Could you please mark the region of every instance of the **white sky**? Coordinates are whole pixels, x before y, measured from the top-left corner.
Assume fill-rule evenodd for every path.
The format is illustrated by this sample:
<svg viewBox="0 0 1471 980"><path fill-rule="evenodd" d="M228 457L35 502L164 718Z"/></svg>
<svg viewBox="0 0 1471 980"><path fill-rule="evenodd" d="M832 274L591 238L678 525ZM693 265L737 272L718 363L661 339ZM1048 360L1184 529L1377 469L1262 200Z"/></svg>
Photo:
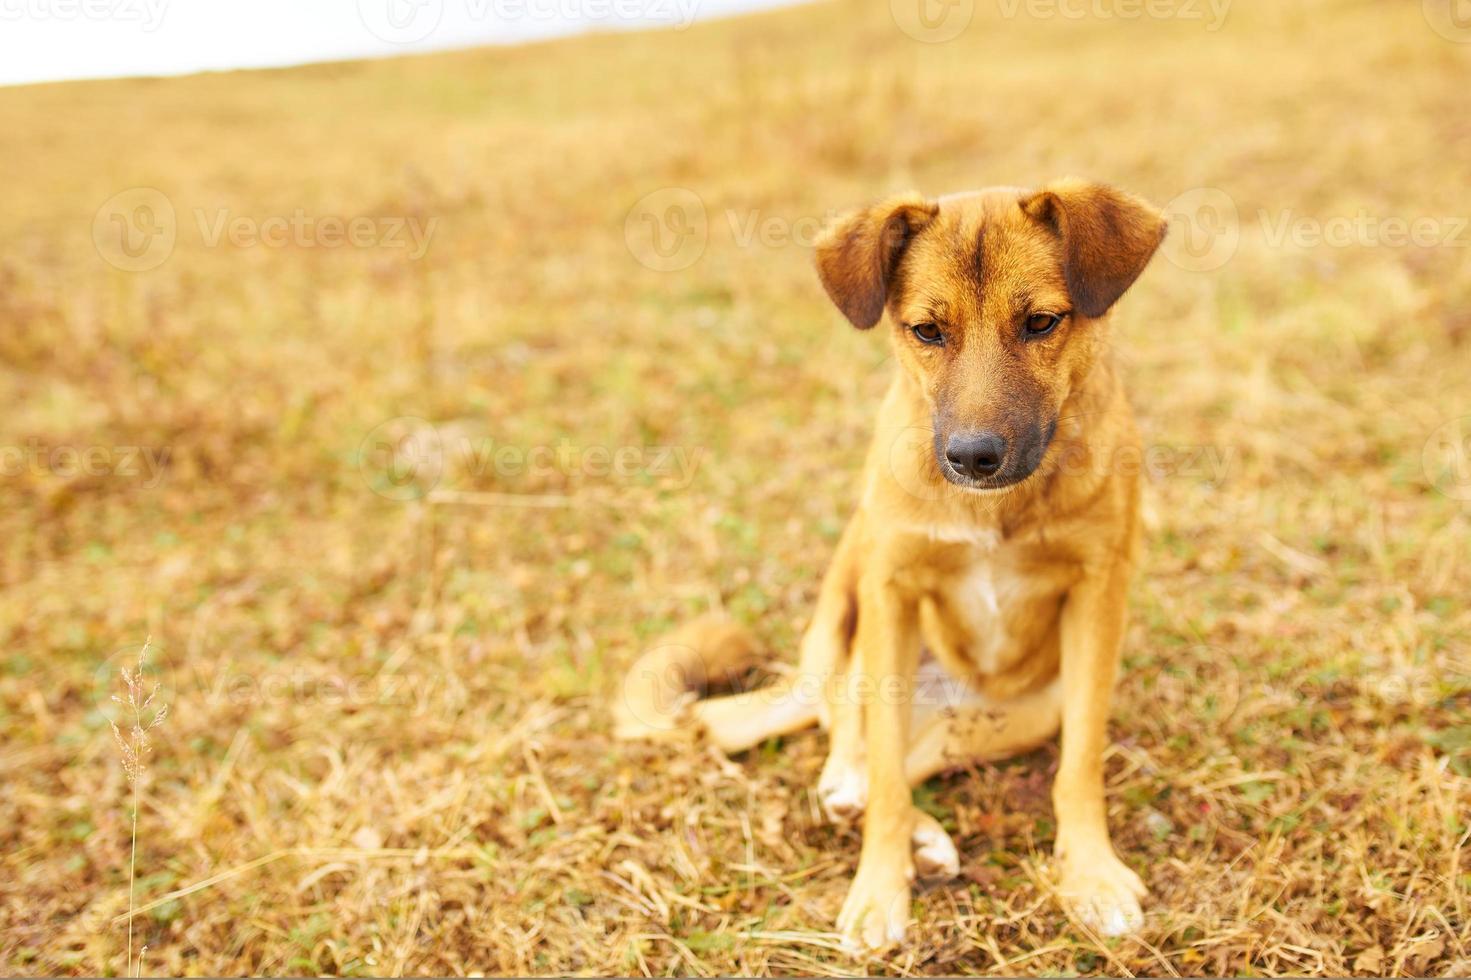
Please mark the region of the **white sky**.
<svg viewBox="0 0 1471 980"><path fill-rule="evenodd" d="M423 50L518 42L585 31L687 26L691 21L780 5L794 0L0 0L0 85L82 78L189 73L202 70L286 65L346 58L387 56Z"/></svg>

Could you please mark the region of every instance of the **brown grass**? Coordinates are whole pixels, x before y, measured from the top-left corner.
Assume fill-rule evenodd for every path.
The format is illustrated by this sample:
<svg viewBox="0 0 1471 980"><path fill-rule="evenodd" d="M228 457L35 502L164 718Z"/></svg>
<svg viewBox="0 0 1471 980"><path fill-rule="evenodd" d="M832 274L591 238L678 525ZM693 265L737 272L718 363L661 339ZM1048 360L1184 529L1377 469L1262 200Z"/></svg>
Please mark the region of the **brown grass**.
<svg viewBox="0 0 1471 980"><path fill-rule="evenodd" d="M897 31L885 4L834 3L658 34L244 75L1 90L0 445L30 460L0 476L0 973L119 973L125 969L130 793L102 707L118 666L150 635L172 709L140 784L136 940L160 973L818 973L1458 974L1471 971L1471 665L1471 484L1442 425L1471 414L1471 253L1464 245L1280 244L1268 232L1280 215L1448 221L1471 215L1471 51L1430 31L1416 1L1238 4L1218 32L1192 22L1007 19L985 2L959 39L925 46ZM1157 261L1118 312L1118 345L1157 468L1108 774L1115 840L1153 890L1142 936L1102 943L1070 924L1048 892L1053 750L929 783L918 796L956 835L965 879L918 895L913 941L887 958L857 964L835 951L831 924L857 856L857 835L824 825L812 796L825 742L811 733L727 762L699 745L625 746L611 742L608 695L618 671L674 622L723 607L788 660L845 513L887 367L881 338L848 330L820 294L804 245L741 240L749 214L789 227L892 190L1032 182L1074 171L1168 202L1190 188L1222 188L1242 217L1235 255L1210 272ZM193 213L396 217L439 221L421 261L390 248L208 247ZM101 261L91 231L102 202L138 185L159 189L178 212L178 247L157 269L127 273ZM686 187L704 204L710 240L689 268L663 273L640 264L638 200L665 187ZM401 415L432 420L449 454L436 498L392 500L370 432ZM592 456L524 472L462 459L458 446L523 451L575 447L678 447L698 462L689 480L641 455L637 473L604 475ZM123 446L168 454L155 480L125 465ZM56 448L101 449L94 473L76 473Z"/></svg>

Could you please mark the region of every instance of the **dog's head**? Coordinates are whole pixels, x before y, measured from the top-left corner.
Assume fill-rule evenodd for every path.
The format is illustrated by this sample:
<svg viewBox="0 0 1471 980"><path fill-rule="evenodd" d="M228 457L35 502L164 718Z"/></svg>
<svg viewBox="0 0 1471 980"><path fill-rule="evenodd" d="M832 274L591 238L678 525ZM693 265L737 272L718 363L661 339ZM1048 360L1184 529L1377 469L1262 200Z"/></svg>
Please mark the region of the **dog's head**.
<svg viewBox="0 0 1471 980"><path fill-rule="evenodd" d="M934 447L938 468L950 482L973 489L998 489L1019 482L1036 470L1053 438L1064 405L1091 368L1105 339L1096 323L1137 278L1165 235L1165 221L1158 211L1134 197L1102 185L1069 178L1034 192L1003 188L928 200L914 194L895 198L842 217L827 230L817 244L817 270L828 294L854 326L869 330L888 313L901 366L917 384L933 414Z"/></svg>

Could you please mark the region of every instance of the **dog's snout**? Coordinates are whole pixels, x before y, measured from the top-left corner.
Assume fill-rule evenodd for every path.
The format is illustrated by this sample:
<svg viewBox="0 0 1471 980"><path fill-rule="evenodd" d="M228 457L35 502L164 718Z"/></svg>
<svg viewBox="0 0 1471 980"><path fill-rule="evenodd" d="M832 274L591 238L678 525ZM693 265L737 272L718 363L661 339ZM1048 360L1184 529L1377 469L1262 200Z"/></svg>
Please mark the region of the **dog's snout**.
<svg viewBox="0 0 1471 980"><path fill-rule="evenodd" d="M992 476L1000 469L1006 453L1006 441L995 432L966 432L949 435L946 445L946 459L957 472L974 479L980 479Z"/></svg>

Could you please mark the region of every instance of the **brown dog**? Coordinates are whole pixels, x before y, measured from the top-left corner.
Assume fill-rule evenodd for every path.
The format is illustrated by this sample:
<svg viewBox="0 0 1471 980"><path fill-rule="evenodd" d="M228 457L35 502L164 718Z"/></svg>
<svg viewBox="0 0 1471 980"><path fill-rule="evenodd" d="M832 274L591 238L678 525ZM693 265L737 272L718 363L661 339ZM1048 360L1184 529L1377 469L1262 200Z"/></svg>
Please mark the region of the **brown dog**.
<svg viewBox="0 0 1471 980"><path fill-rule="evenodd" d="M1013 755L1062 732L1061 760L1053 791L1060 893L1087 924L1112 935L1140 926L1144 885L1114 852L1107 827L1102 766L1111 694L1125 625L1127 587L1139 540L1138 439L1111 359L1105 315L1139 275L1165 235L1161 214L1134 197L1097 184L1067 179L1032 193L1006 187L930 200L910 194L861 210L836 221L817 245L817 268L829 296L856 327L870 329L888 313L890 340L899 368L882 405L864 472L862 497L824 581L796 672L771 688L689 704L695 682L738 673L754 656L750 640L728 624L692 623L681 639L645 656L625 681L618 731L622 736L654 735L691 716L728 752L820 720L832 738L818 791L831 817L864 815L862 857L837 924L851 946L879 947L904 938L914 874L956 871L956 851L939 824L913 806L910 787L944 769Z"/></svg>

